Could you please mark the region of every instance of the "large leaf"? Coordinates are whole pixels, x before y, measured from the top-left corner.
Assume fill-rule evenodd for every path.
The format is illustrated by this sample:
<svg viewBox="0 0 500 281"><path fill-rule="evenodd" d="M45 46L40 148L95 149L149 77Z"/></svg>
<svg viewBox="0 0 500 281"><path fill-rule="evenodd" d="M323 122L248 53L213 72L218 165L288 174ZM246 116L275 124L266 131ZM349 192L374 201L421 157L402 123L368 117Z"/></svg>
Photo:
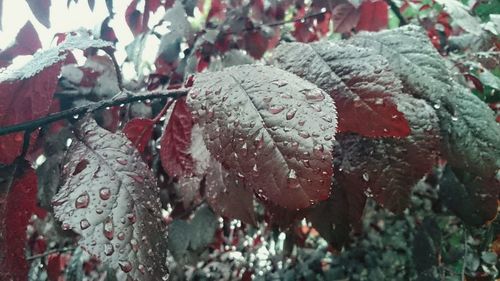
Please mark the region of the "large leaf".
<svg viewBox="0 0 500 281"><path fill-rule="evenodd" d="M341 171L336 178L345 189L361 189L369 196L373 196L376 201L393 211L401 211L408 206L411 189L433 166L437 157L440 143L438 121L434 110L422 100L418 100L406 95L401 95L396 100L400 111L404 112L410 123L412 131L411 135L403 139L371 139L352 134L340 134L337 139L339 144L335 151L337 156L335 160L336 167Z"/></svg>
<svg viewBox="0 0 500 281"><path fill-rule="evenodd" d="M94 47L98 48L110 46L110 43L99 40L94 40L87 35L82 34L68 36L65 41L58 46L54 48L38 52L33 56L33 59L19 69L11 67L0 73L0 121L0 126L5 126L32 120L45 116L49 111L57 84L59 72L62 64L70 50L75 49L80 49L84 50L90 47ZM0 163L5 163L9 164L20 154L23 140L23 133L20 132L0 137Z"/></svg>
<svg viewBox="0 0 500 281"><path fill-rule="evenodd" d="M280 67L304 78L314 83L327 92L334 98L339 115L339 132L353 132L372 137L389 136L403 137L410 133L410 129L404 115L398 111L392 99L393 95L400 94L402 86L399 80L389 69L387 61L381 56L370 50L349 45L330 42L319 42L310 44L298 43L282 44L275 50L274 63Z"/></svg>
<svg viewBox="0 0 500 281"><path fill-rule="evenodd" d="M328 198L333 170L331 149L336 128L336 113L334 103L330 96L312 84L292 74L276 68L264 66L236 66L218 72L198 74L188 96L188 104L191 108L194 117L202 130L203 139L209 152L230 174L236 175L246 187L279 205L291 209L304 208L315 202Z"/></svg>
<svg viewBox="0 0 500 281"><path fill-rule="evenodd" d="M114 268L118 268L134 280L162 280L168 273L166 265L166 230L161 218L159 198L159 191L152 173L130 141L122 133L113 134L101 128L92 120L86 118L77 125L75 132L77 139L69 149L63 172L63 185L53 202L56 217L63 223L63 228L70 229L81 234L80 245L90 253Z"/></svg>
<svg viewBox="0 0 500 281"><path fill-rule="evenodd" d="M29 266L25 258L25 248L27 241L27 227L30 219L33 214L44 215L43 211L37 207L36 203L37 185L37 178L34 170L25 163L17 163L10 166L0 167L0 265L2 269L0 272L0 280L22 281L27 280Z"/></svg>
<svg viewBox="0 0 500 281"><path fill-rule="evenodd" d="M443 143L446 156L454 166L470 170L477 175L489 177L500 168L500 125L496 122L492 111L480 100L462 86L455 82L444 60L433 47L422 28L410 25L401 28L377 33L364 33L354 37L350 42L363 47L371 48L385 57L390 63L391 68L402 80L406 90L413 95L424 99L435 107L440 121L441 133L445 139Z"/></svg>

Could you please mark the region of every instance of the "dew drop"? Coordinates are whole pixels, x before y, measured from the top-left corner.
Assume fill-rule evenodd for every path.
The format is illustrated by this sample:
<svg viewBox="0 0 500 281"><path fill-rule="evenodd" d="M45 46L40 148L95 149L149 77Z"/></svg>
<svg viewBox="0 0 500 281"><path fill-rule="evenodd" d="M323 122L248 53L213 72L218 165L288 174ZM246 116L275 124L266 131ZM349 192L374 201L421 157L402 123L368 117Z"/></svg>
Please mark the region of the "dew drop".
<svg viewBox="0 0 500 281"><path fill-rule="evenodd" d="M63 223L62 225L62 229L65 230L69 230L70 229L70 225L67 223Z"/></svg>
<svg viewBox="0 0 500 281"><path fill-rule="evenodd" d="M89 202L89 196L87 192L85 192L78 197L75 202L75 206L77 209L86 208L88 206Z"/></svg>
<svg viewBox="0 0 500 281"><path fill-rule="evenodd" d="M324 148L322 144L318 144L314 146L313 151L315 155L320 156L323 154L324 150Z"/></svg>
<svg viewBox="0 0 500 281"><path fill-rule="evenodd" d="M273 97L264 97L263 100L266 104L267 103L271 102L272 98Z"/></svg>
<svg viewBox="0 0 500 281"><path fill-rule="evenodd" d="M137 252L139 248L138 243L138 241L136 239L132 238L130 242L132 249L135 252Z"/></svg>
<svg viewBox="0 0 500 281"><path fill-rule="evenodd" d="M306 100L313 101L321 101L325 99L324 95L320 89L316 88L311 90L305 91L303 92L304 96L305 94Z"/></svg>
<svg viewBox="0 0 500 281"><path fill-rule="evenodd" d="M122 165L127 165L128 163L129 162L125 159L121 158L117 158L116 161L117 162Z"/></svg>
<svg viewBox="0 0 500 281"><path fill-rule="evenodd" d="M254 164L253 168L251 169L255 172L258 172L257 164Z"/></svg>
<svg viewBox="0 0 500 281"><path fill-rule="evenodd" d="M440 109L440 104L435 104L432 106L436 109Z"/></svg>
<svg viewBox="0 0 500 281"><path fill-rule="evenodd" d="M123 272L127 273L131 271L132 269L132 264L128 261L120 261L119 264L120 267Z"/></svg>
<svg viewBox="0 0 500 281"><path fill-rule="evenodd" d="M131 213L130 213L126 215L127 218L132 224L136 222L136 218L135 214Z"/></svg>
<svg viewBox="0 0 500 281"><path fill-rule="evenodd" d="M122 232L120 232L117 234L117 238L120 240L124 240L125 238L125 234Z"/></svg>
<svg viewBox="0 0 500 281"><path fill-rule="evenodd" d="M102 200L108 200L111 196L111 192L109 188L103 187L105 188L101 188L99 192L99 195Z"/></svg>
<svg viewBox="0 0 500 281"><path fill-rule="evenodd" d="M104 235L108 240L112 240L114 235L114 227L111 216L110 218L109 216L104 223L103 226L103 231Z"/></svg>
<svg viewBox="0 0 500 281"><path fill-rule="evenodd" d="M274 105L269 108L269 111L273 114L277 114L281 112L285 109L285 107L281 105Z"/></svg>
<svg viewBox="0 0 500 281"><path fill-rule="evenodd" d="M112 244L110 243L105 243L104 246L104 251L105 255L110 256L114 253L114 248Z"/></svg>
<svg viewBox="0 0 500 281"><path fill-rule="evenodd" d="M452 116L451 119L453 121L457 121L458 119L458 117L454 116Z"/></svg>
<svg viewBox="0 0 500 281"><path fill-rule="evenodd" d="M304 131L300 131L302 132L299 132L299 134L302 138L306 139L310 137L310 134Z"/></svg>
<svg viewBox="0 0 500 281"><path fill-rule="evenodd" d="M297 123L301 126L303 126L305 124L305 120L301 120Z"/></svg>
<svg viewBox="0 0 500 281"><path fill-rule="evenodd" d="M381 98L376 98L375 100L375 104L378 105L383 105L383 99Z"/></svg>
<svg viewBox="0 0 500 281"><path fill-rule="evenodd" d="M83 230L88 229L86 228L90 227L90 224L88 220L86 219L82 219L80 222L80 228Z"/></svg>
<svg viewBox="0 0 500 281"><path fill-rule="evenodd" d="M300 187L300 183L297 177L296 172L294 169L290 169L290 170L288 174L288 178L287 180L288 184L288 188L295 189Z"/></svg>
<svg viewBox="0 0 500 281"><path fill-rule="evenodd" d="M99 208L94 211L98 214L102 214L103 212L103 210Z"/></svg>
<svg viewBox="0 0 500 281"><path fill-rule="evenodd" d="M271 83L279 87L282 87L287 85L289 83L283 80L274 80L276 81L272 81Z"/></svg>
<svg viewBox="0 0 500 281"><path fill-rule="evenodd" d="M138 266L138 270L142 273L140 274L145 274L145 272L146 270L144 265L140 264Z"/></svg>
<svg viewBox="0 0 500 281"><path fill-rule="evenodd" d="M293 119L297 111L297 109L295 108L293 108L289 110L286 114L286 119L289 120Z"/></svg>
<svg viewBox="0 0 500 281"><path fill-rule="evenodd" d="M363 175L362 176L364 181L368 182L369 181L369 177L368 173L363 173Z"/></svg>

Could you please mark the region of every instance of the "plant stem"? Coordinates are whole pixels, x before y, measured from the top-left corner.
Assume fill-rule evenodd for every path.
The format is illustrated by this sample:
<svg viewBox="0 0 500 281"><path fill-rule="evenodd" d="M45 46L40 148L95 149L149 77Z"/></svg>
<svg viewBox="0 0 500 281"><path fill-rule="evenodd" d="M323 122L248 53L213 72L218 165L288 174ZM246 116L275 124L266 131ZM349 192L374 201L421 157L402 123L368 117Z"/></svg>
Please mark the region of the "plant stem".
<svg viewBox="0 0 500 281"><path fill-rule="evenodd" d="M386 2L390 7L390 8L394 13L399 20L399 26L407 25L408 23L404 16L402 15L400 10L398 6L392 1L394 0L385 0Z"/></svg>
<svg viewBox="0 0 500 281"><path fill-rule="evenodd" d="M21 131L33 131L40 127L63 119L76 118L80 115L96 111L104 108L141 101L149 99L164 99L169 98L176 99L187 95L188 89L186 88L180 88L182 89L167 90L148 92L141 94L131 96L127 96L119 98L114 98L97 102L51 114L41 118L21 123L0 128L0 136Z"/></svg>
<svg viewBox="0 0 500 281"><path fill-rule="evenodd" d="M57 249L53 249L43 253L31 256L26 258L27 261L30 261L39 258L47 256L54 253L61 253L75 250L77 248L73 247L64 247L66 248Z"/></svg>

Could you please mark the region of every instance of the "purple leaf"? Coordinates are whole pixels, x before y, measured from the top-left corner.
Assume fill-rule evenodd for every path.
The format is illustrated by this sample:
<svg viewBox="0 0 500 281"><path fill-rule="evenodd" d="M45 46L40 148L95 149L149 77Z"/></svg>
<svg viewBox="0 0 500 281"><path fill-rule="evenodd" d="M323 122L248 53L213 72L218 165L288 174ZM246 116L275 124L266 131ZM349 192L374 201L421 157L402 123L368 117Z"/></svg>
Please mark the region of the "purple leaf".
<svg viewBox="0 0 500 281"><path fill-rule="evenodd" d="M276 204L289 209L305 208L311 204L328 198L333 170L331 153L336 126L336 112L334 103L330 96L314 85L294 75L274 67L262 66L235 66L218 72L198 74L188 96L188 104L192 110L192 114L202 131L203 139L210 154L232 175L236 175L244 186Z"/></svg>
<svg viewBox="0 0 500 281"><path fill-rule="evenodd" d="M166 230L162 220L159 199L159 189L152 173L130 141L122 134L113 134L99 127L93 120L86 118L79 122L75 130L77 138L69 149L63 172L63 185L53 201L55 215L63 223L63 228L70 229L81 234L80 245L87 251L112 267L120 270L118 274L124 274L135 280L164 280L168 274L166 263Z"/></svg>

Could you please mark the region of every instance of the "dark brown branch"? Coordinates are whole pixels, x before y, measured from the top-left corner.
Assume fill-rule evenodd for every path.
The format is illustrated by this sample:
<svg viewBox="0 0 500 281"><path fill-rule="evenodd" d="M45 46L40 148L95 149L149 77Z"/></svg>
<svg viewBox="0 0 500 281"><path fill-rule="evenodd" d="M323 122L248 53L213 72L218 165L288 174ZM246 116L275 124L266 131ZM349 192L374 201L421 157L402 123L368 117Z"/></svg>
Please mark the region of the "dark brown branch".
<svg viewBox="0 0 500 281"><path fill-rule="evenodd" d="M104 48L103 50L106 52L111 59L115 69L117 79L118 87L121 90L119 91L123 91L124 90L123 85L123 75L122 75L120 67L116 58L114 54L114 50L110 48Z"/></svg>
<svg viewBox="0 0 500 281"><path fill-rule="evenodd" d="M164 99L169 98L176 99L187 95L188 89L184 88L179 89L149 92L141 94L110 99L97 102L51 114L41 118L5 127L0 127L0 136L21 131L33 131L40 127L60 120L72 118L88 113L104 108L141 101L149 99Z"/></svg>
<svg viewBox="0 0 500 281"><path fill-rule="evenodd" d="M31 256L26 258L27 261L30 261L39 258L47 256L54 253L61 253L75 250L77 248L73 247L64 247L66 248L57 249L53 249L43 253Z"/></svg>
<svg viewBox="0 0 500 281"><path fill-rule="evenodd" d="M385 0L386 2L390 7L390 8L394 13L399 20L399 26L407 25L408 23L404 16L402 15L400 10L398 6L392 1L394 0Z"/></svg>

